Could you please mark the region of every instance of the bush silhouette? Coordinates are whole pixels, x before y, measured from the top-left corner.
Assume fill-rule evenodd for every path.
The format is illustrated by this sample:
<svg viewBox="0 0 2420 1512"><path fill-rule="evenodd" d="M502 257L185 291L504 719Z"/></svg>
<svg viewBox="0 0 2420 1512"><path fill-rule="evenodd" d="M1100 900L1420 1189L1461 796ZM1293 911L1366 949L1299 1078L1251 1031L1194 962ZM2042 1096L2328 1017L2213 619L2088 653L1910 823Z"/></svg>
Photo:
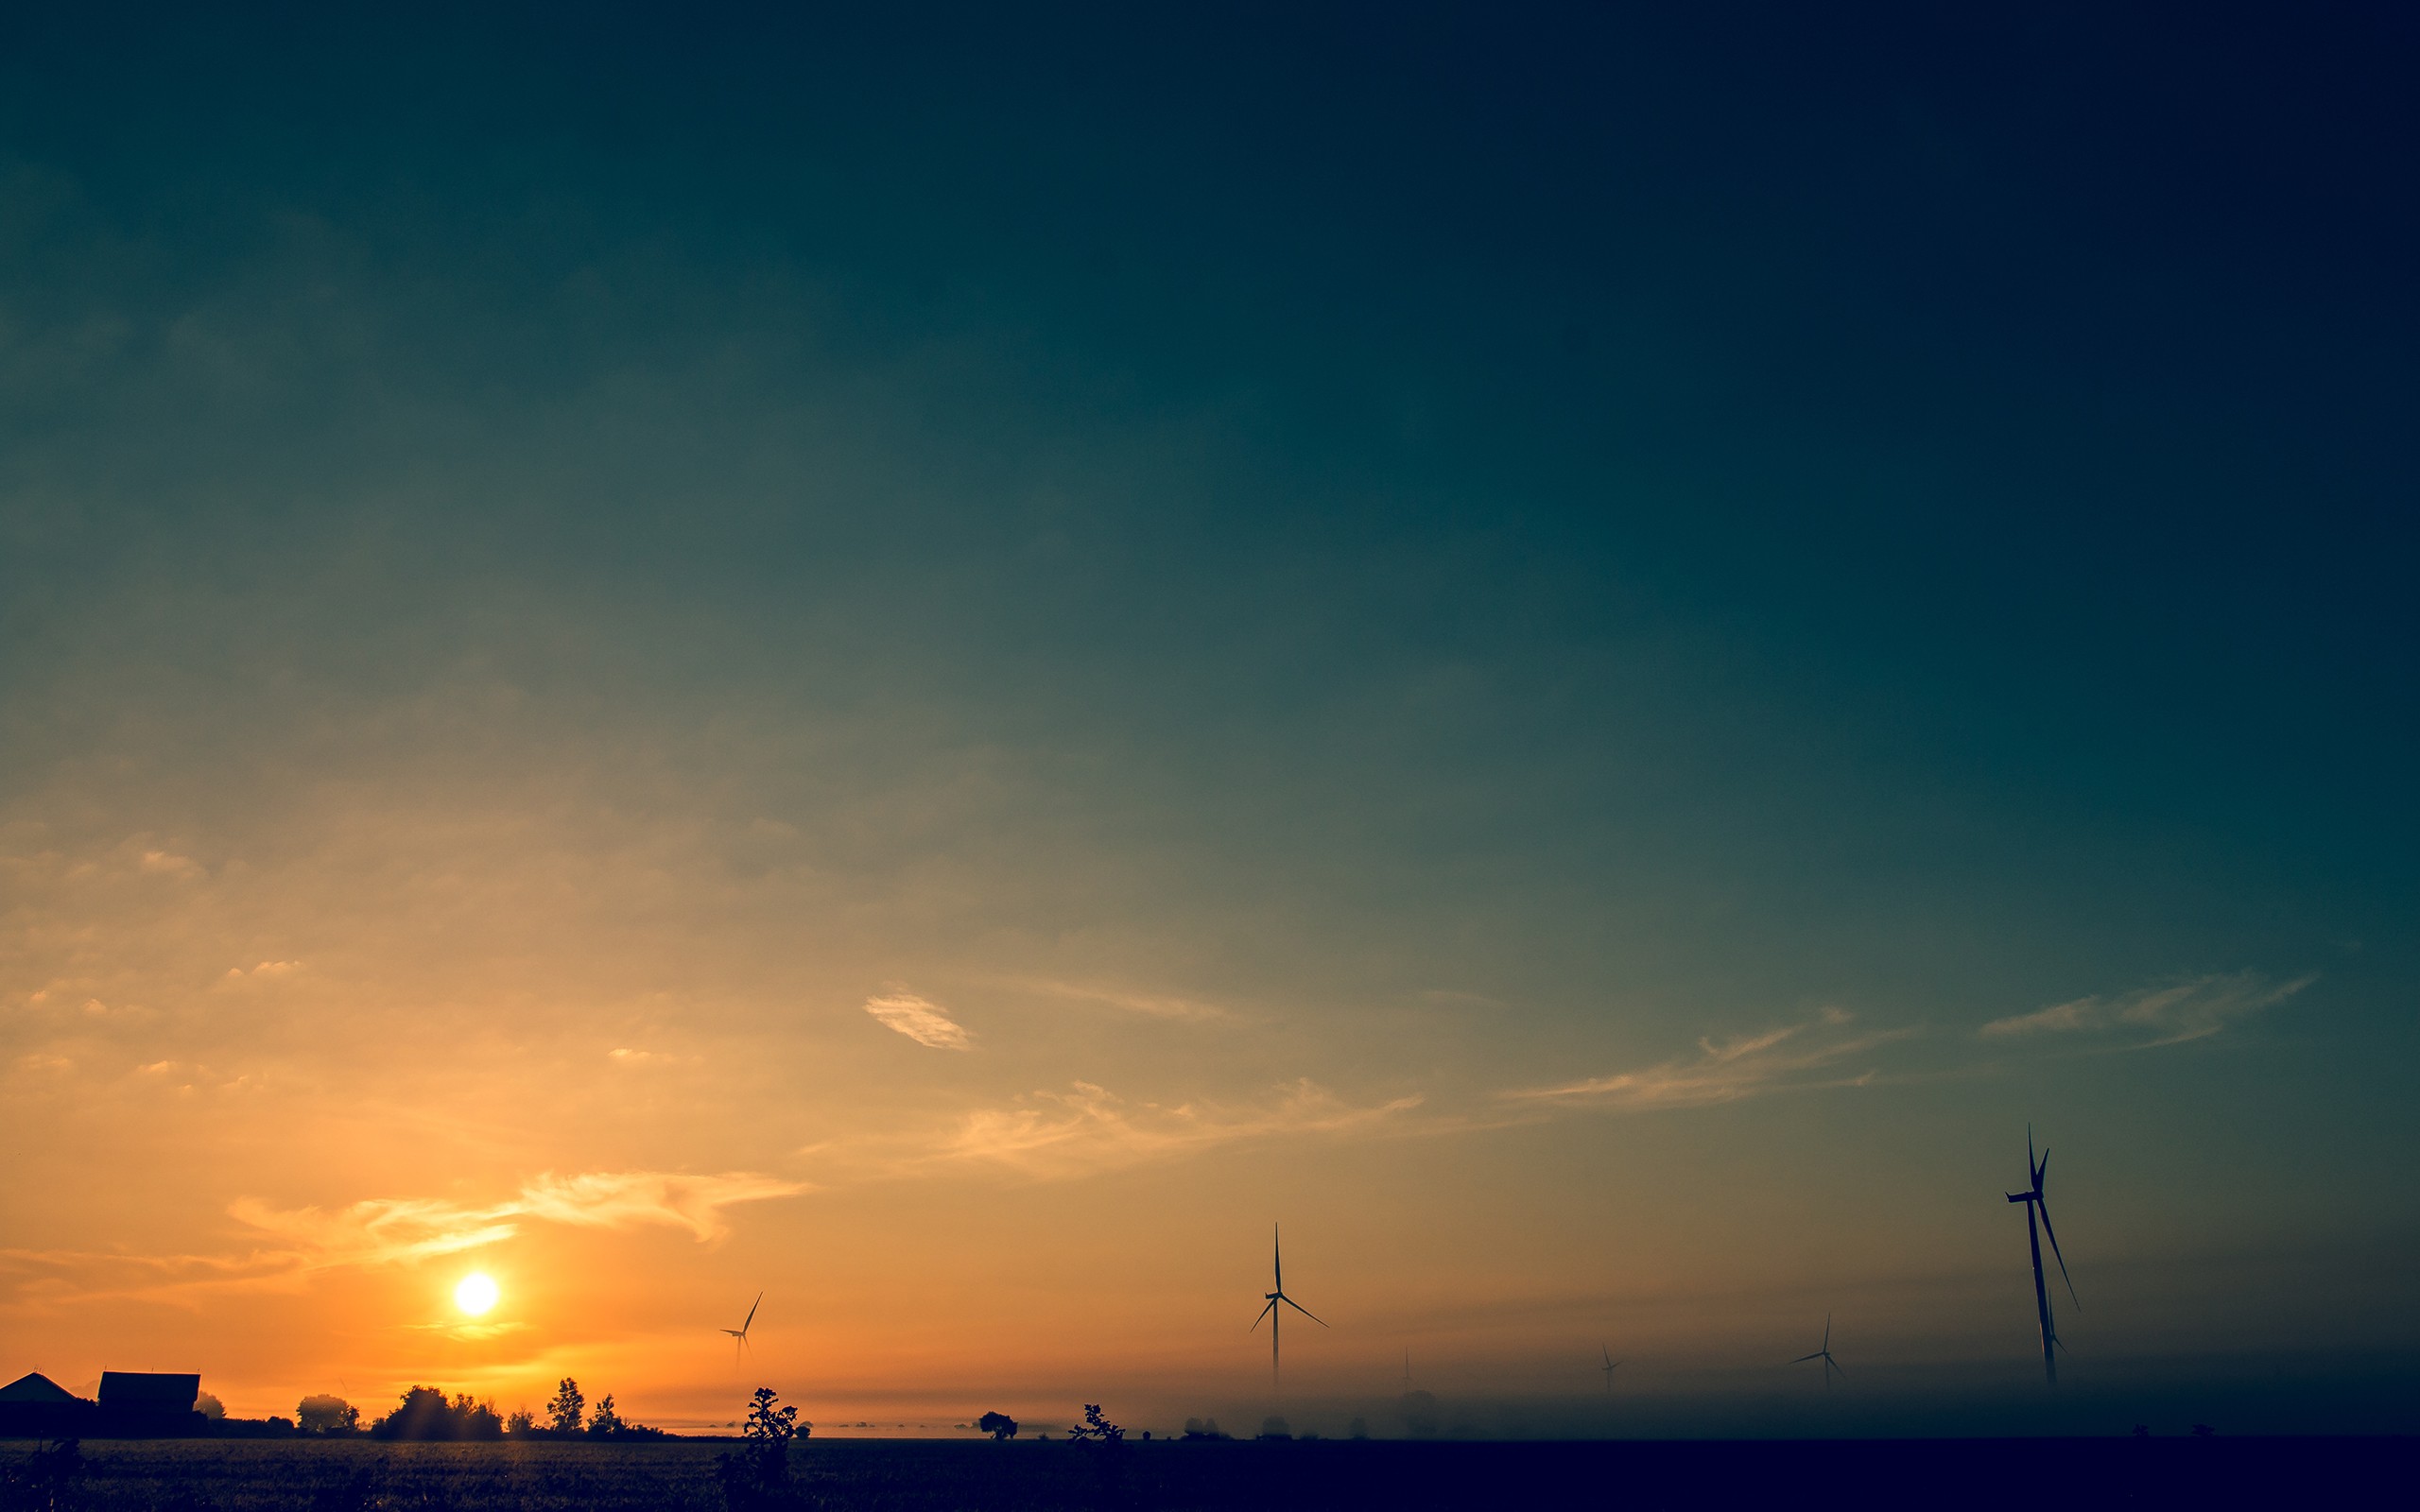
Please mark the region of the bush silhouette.
<svg viewBox="0 0 2420 1512"><path fill-rule="evenodd" d="M1003 1413L993 1411L984 1414L977 1422L977 1427L999 1441L1013 1439L1019 1432L1019 1425L1016 1419Z"/></svg>
<svg viewBox="0 0 2420 1512"><path fill-rule="evenodd" d="M1083 1404L1085 1424L1070 1429L1068 1436L1071 1441L1094 1443L1113 1447L1123 1443L1126 1430L1105 1418L1099 1404Z"/></svg>
<svg viewBox="0 0 2420 1512"><path fill-rule="evenodd" d="M776 1407L777 1394L771 1387L760 1387L753 1391L739 1452L718 1454L716 1466L727 1504L735 1512L775 1506L789 1497L788 1452L793 1438L807 1436L812 1425L798 1424L796 1405Z"/></svg>

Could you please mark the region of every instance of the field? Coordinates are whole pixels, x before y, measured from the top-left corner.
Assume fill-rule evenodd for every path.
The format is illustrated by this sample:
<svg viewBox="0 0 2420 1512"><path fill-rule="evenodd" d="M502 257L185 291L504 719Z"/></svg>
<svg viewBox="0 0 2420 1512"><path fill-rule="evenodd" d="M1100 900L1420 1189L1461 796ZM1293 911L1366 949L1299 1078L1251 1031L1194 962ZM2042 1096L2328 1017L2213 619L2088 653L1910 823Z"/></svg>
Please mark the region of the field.
<svg viewBox="0 0 2420 1512"><path fill-rule="evenodd" d="M1111 1452L1063 1443L816 1440L797 1446L789 1507L844 1509L1049 1508L1464 1507L1585 1503L1641 1508L1737 1506L1774 1499L1795 1507L2209 1507L2370 1504L2420 1471L2420 1439L2062 1440L1481 1444L1361 1442L1131 1444ZM31 1474L38 1445L0 1440L0 1465L10 1507L180 1512L376 1512L575 1508L725 1509L715 1458L728 1444L693 1440L626 1446L189 1440L87 1442L79 1469L60 1478Z"/></svg>

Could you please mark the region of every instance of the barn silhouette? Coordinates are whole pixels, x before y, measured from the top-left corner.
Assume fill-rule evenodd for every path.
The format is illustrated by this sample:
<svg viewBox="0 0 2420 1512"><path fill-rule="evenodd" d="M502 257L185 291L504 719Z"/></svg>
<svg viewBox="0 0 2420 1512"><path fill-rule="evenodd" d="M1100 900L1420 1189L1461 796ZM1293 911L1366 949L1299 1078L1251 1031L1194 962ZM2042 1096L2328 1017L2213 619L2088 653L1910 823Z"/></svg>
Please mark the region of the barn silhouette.
<svg viewBox="0 0 2420 1512"><path fill-rule="evenodd" d="M96 1401L77 1397L39 1372L28 1373L0 1389L0 1437L130 1437L181 1436L207 1432L208 1419L195 1410L200 1378L197 1373L103 1372Z"/></svg>

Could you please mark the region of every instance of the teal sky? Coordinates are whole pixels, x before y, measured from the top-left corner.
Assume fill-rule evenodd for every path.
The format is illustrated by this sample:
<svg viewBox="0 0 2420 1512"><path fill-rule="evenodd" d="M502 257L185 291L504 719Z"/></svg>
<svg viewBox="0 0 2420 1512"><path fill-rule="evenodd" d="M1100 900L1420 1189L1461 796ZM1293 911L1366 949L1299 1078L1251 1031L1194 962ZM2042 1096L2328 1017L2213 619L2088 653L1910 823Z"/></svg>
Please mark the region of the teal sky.
<svg viewBox="0 0 2420 1512"><path fill-rule="evenodd" d="M1382 1418L1404 1352L1474 1430L1871 1432L2169 1424L2412 1429L2412 1241L2414 541L2411 30L2358 8L2171 24L2094 9L1981 20L1718 5L1648 12L1302 11L459 16L355 25L306 13L9 22L0 51L0 1125L26 1160L0 1181L2 1374L185 1363L260 1413L334 1380L526 1394L575 1366L664 1422L724 1413L723 1295L771 1290L761 1366L813 1416L1056 1410L1114 1391L1165 1418L1261 1411L1256 1308L1273 1218L1332 1335L1287 1339L1294 1416ZM2056 1152L2051 1191L2079 1291L2066 1397L2042 1404L2015 1187L2029 1121ZM442 1338L412 1311L475 1250L530 1308L493 1334ZM1810 1404L1785 1372L1831 1309L1860 1398ZM1639 1363L1628 1418L1589 1399L1601 1339Z"/></svg>

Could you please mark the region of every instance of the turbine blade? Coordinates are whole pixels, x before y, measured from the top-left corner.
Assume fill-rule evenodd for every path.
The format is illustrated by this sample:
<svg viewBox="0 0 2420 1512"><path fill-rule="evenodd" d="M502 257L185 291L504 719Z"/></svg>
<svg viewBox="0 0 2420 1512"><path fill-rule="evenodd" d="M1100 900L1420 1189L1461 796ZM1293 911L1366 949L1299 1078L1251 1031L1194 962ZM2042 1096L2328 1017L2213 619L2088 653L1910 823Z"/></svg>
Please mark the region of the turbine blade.
<svg viewBox="0 0 2420 1512"><path fill-rule="evenodd" d="M759 1296L752 1306L743 1324L743 1334L752 1324L752 1319L754 1313L761 1304L763 1293L761 1290Z"/></svg>
<svg viewBox="0 0 2420 1512"><path fill-rule="evenodd" d="M1278 1226L1272 1223L1272 1269L1276 1291L1282 1294L1282 1249L1279 1239Z"/></svg>
<svg viewBox="0 0 2420 1512"><path fill-rule="evenodd" d="M2037 1200L2034 1205L2040 1211L2044 1230L2049 1241L2063 1277L2070 1291L2071 1299L2080 1309L2080 1298L2077 1297L2066 1266L2047 1210L2047 1201Z"/></svg>
<svg viewBox="0 0 2420 1512"><path fill-rule="evenodd" d="M1311 1314L1305 1309L1289 1297L1286 1297L1281 1293L1279 1298L1287 1305L1292 1307L1298 1312L1317 1322L1323 1327L1329 1326L1322 1319Z"/></svg>
<svg viewBox="0 0 2420 1512"><path fill-rule="evenodd" d="M1808 1361L1824 1358L1823 1352L1819 1351L1806 1356L1798 1357L1789 1363L1805 1363Z"/></svg>
<svg viewBox="0 0 2420 1512"><path fill-rule="evenodd" d="M1843 1375L1847 1374L1844 1366L1841 1366L1837 1361L1827 1354L1824 1357L1828 1367Z"/></svg>
<svg viewBox="0 0 2420 1512"><path fill-rule="evenodd" d="M2047 1166L2050 1152L2045 1147L2033 1172L2033 1187L2037 1195L2042 1190L2047 1171Z"/></svg>
<svg viewBox="0 0 2420 1512"><path fill-rule="evenodd" d="M1248 1332L1256 1332L1258 1322L1276 1310L1276 1302L1272 1298L1265 1307L1259 1314L1257 1314L1252 1327Z"/></svg>

